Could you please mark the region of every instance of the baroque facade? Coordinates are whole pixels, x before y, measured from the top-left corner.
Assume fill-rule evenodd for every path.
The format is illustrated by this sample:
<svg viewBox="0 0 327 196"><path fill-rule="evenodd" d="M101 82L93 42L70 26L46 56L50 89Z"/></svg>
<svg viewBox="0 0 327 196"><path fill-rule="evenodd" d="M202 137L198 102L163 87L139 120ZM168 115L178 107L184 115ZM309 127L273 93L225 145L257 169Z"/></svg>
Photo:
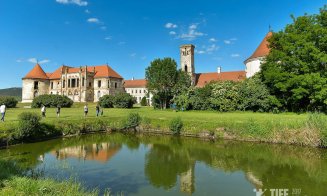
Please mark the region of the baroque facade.
<svg viewBox="0 0 327 196"><path fill-rule="evenodd" d="M22 79L23 83L22 94L22 102L32 102L34 98L40 95L51 94L66 95L75 102L97 102L101 96L108 94L114 94L124 91L123 84L123 78L108 65L92 66L71 67L64 65L62 66L52 73L45 73L40 65L36 64L34 68Z"/></svg>

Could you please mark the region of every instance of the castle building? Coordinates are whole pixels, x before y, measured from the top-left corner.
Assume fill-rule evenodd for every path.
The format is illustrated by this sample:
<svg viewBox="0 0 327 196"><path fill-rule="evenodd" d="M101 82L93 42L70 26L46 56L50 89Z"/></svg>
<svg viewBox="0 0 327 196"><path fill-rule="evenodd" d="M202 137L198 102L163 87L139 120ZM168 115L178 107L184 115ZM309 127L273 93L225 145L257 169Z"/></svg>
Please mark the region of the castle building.
<svg viewBox="0 0 327 196"><path fill-rule="evenodd" d="M257 48L254 52L248 59L244 61L244 63L246 66L246 77L248 78L252 77L256 73L260 71L260 67L263 62L264 62L265 58L269 53L270 52L268 39L272 36L272 32L270 31L265 37Z"/></svg>
<svg viewBox="0 0 327 196"><path fill-rule="evenodd" d="M123 83L123 78L108 65L92 66L71 67L64 65L60 67L52 73L45 73L40 65L36 64L32 70L22 79L23 84L22 91L22 102L32 102L34 98L40 95L50 94L65 95L67 96L75 102L97 102L101 96L109 94L115 94L119 92L124 92Z"/></svg>
<svg viewBox="0 0 327 196"><path fill-rule="evenodd" d="M134 78L131 80L126 80L124 81L124 85L125 91L134 97L135 97L136 100L138 104L140 104L143 97L146 97L147 101L147 105L151 105L152 95L153 94L149 93L147 88L146 87L147 81L144 79L134 79Z"/></svg>

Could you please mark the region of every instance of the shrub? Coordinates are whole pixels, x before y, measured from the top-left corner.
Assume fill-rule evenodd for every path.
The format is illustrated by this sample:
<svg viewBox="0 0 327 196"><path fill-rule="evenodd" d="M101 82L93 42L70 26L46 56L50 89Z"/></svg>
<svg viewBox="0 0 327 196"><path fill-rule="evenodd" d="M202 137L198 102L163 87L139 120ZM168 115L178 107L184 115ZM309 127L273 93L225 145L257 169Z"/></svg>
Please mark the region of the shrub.
<svg viewBox="0 0 327 196"><path fill-rule="evenodd" d="M7 96L0 96L0 104L5 104L7 108L15 108L18 102L16 98L15 97Z"/></svg>
<svg viewBox="0 0 327 196"><path fill-rule="evenodd" d="M179 135L182 130L183 126L183 123L180 117L179 117L172 119L170 122L170 123L169 127L171 131L172 131L174 135Z"/></svg>
<svg viewBox="0 0 327 196"><path fill-rule="evenodd" d="M140 106L147 106L147 101L146 97L143 97L140 104L142 105Z"/></svg>
<svg viewBox="0 0 327 196"><path fill-rule="evenodd" d="M107 123L104 121L100 119L94 119L96 120L89 121L85 121L83 124L83 132L90 132L101 131L105 131L107 128Z"/></svg>
<svg viewBox="0 0 327 196"><path fill-rule="evenodd" d="M113 104L115 108L132 108L134 103L134 99L130 94L126 93L119 93L114 96L114 100Z"/></svg>
<svg viewBox="0 0 327 196"><path fill-rule="evenodd" d="M56 129L60 131L61 131L62 135L71 135L78 134L81 130L80 126L77 125L76 122L64 121L58 121L58 123L56 123Z"/></svg>
<svg viewBox="0 0 327 196"><path fill-rule="evenodd" d="M73 105L73 101L66 96L56 95L41 95L33 99L32 106L34 108L38 108L44 105L47 107L57 107L59 104L60 106L61 107L70 107Z"/></svg>
<svg viewBox="0 0 327 196"><path fill-rule="evenodd" d="M42 137L43 133L41 129L40 122L41 117L38 114L29 112L22 112L18 117L19 121L17 129L17 139L32 139L37 137L41 135Z"/></svg>
<svg viewBox="0 0 327 196"><path fill-rule="evenodd" d="M139 126L140 122L141 122L141 118L139 114L137 113L131 112L133 113L129 113L129 115L128 115L126 120L124 124L125 127L127 128Z"/></svg>
<svg viewBox="0 0 327 196"><path fill-rule="evenodd" d="M100 96L99 102L100 106L104 108L113 108L114 100L115 97L112 95L105 95L101 97Z"/></svg>

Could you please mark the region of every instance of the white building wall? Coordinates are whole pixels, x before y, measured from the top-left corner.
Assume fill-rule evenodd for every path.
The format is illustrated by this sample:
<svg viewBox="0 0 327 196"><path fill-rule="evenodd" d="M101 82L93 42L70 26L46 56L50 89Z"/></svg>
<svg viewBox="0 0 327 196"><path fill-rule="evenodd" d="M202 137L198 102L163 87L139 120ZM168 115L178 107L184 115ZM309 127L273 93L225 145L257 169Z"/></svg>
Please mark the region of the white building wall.
<svg viewBox="0 0 327 196"><path fill-rule="evenodd" d="M149 104L152 105L152 99L153 95L150 93L148 97L148 92L147 88L141 87L136 87L134 88L125 88L126 93L128 93L134 97L135 97L138 104L140 104L143 97L146 97L148 101Z"/></svg>
<svg viewBox="0 0 327 196"><path fill-rule="evenodd" d="M49 94L49 82L48 80L32 79L23 79L22 96L22 102L25 103L31 103L33 100L35 95L37 96L47 94ZM34 87L34 82L38 82L38 87L36 90Z"/></svg>
<svg viewBox="0 0 327 196"><path fill-rule="evenodd" d="M260 67L264 59L262 58L256 58L254 59L249 59L246 63L246 77L249 78L256 74L256 73L260 71Z"/></svg>

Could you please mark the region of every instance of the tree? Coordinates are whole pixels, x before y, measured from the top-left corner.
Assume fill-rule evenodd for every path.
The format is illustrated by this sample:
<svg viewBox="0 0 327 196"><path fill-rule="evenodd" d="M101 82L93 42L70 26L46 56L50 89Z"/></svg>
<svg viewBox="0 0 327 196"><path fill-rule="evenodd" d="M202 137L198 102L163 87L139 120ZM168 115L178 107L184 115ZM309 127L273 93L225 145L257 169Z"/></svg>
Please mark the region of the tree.
<svg viewBox="0 0 327 196"><path fill-rule="evenodd" d="M327 6L321 9L319 14L315 15L306 15L296 18L292 16L293 20L292 24L287 25L285 29L276 33L268 40L270 43L270 54L266 57L266 61L262 64L261 69L260 76L269 89L271 94L276 96L283 105L285 110L296 111L311 111L318 110L327 112L327 21Z"/></svg>
<svg viewBox="0 0 327 196"><path fill-rule="evenodd" d="M141 100L140 105L143 106L147 106L148 104L147 105L147 101L146 97L143 97Z"/></svg>
<svg viewBox="0 0 327 196"><path fill-rule="evenodd" d="M177 81L178 76L177 67L176 61L170 58L165 58L163 59L156 59L152 61L150 66L146 69L146 73L147 87L152 94L157 97L157 99L159 102L159 107L164 110L167 106L169 102L172 97L172 92L175 85Z"/></svg>

